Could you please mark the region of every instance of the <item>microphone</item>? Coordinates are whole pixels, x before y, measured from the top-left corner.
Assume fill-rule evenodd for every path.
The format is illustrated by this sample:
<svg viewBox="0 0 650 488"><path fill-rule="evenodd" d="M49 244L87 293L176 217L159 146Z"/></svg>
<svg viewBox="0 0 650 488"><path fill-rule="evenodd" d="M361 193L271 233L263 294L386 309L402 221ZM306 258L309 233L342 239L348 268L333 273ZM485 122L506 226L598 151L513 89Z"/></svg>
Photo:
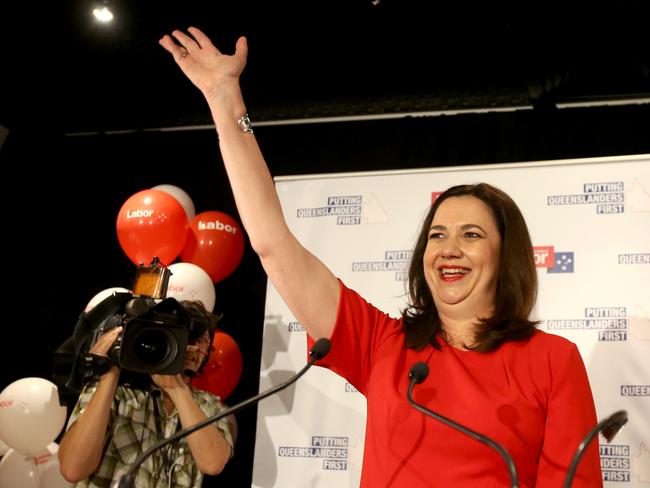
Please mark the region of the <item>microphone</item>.
<svg viewBox="0 0 650 488"><path fill-rule="evenodd" d="M579 445L574 455L562 488L569 488L575 475L579 463L585 450L600 430L608 443L609 443L628 420L628 413L624 410L616 412L600 422L586 435Z"/></svg>
<svg viewBox="0 0 650 488"><path fill-rule="evenodd" d="M426 408L415 401L412 396L412 392L415 384L421 383L429 375L429 370L428 365L422 362L418 362L412 366L409 372L410 383L407 392L407 398L409 403L417 410L440 421L453 428L460 431L476 440L493 448L502 456L508 468L511 481L511 488L518 488L518 480L516 467L512 458L505 448L496 442L483 435L478 433Z"/></svg>
<svg viewBox="0 0 650 488"><path fill-rule="evenodd" d="M187 428L181 430L142 453L135 461L124 475L119 479L118 488L132 488L136 471L146 458L166 445L179 439L187 436L211 423L215 422L222 418L235 413L287 387L299 379L314 363L327 355L331 346L330 340L326 338L320 338L315 342L310 351L310 358L307 364L296 374L286 381L219 413Z"/></svg>

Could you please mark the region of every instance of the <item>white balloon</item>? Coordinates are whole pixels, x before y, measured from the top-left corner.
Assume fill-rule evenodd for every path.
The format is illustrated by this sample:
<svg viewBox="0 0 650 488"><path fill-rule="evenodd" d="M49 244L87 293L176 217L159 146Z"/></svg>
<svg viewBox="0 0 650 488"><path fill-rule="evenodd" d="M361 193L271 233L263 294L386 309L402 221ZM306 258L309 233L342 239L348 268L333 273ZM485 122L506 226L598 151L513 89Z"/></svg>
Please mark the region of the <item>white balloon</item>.
<svg viewBox="0 0 650 488"><path fill-rule="evenodd" d="M18 452L13 449L9 449L0 462L0 486L5 487L38 488L38 481L36 467L32 459Z"/></svg>
<svg viewBox="0 0 650 488"><path fill-rule="evenodd" d="M196 264L181 262L172 264L168 268L172 273L169 279L167 293L167 297L172 297L179 301L186 300L201 301L207 310L212 312L216 301L216 294L214 284L208 273Z"/></svg>
<svg viewBox="0 0 650 488"><path fill-rule="evenodd" d="M98 293L89 301L84 310L85 312L89 311L102 301L110 296L114 293L131 292L127 289L122 287L113 287L102 290Z"/></svg>
<svg viewBox="0 0 650 488"><path fill-rule="evenodd" d="M65 406L60 405L59 400L58 390L55 384L43 378L31 377L15 381L4 388L0 394L0 437L8 446L24 455L35 455L45 450L47 446L55 440L64 426L67 411Z"/></svg>
<svg viewBox="0 0 650 488"><path fill-rule="evenodd" d="M0 439L0 457L4 455L10 448Z"/></svg>
<svg viewBox="0 0 650 488"><path fill-rule="evenodd" d="M60 465L57 453L58 453L59 445L54 442L49 444L46 452L36 457L35 462L36 463L39 475L39 488L68 488L74 485L64 479L60 471Z"/></svg>
<svg viewBox="0 0 650 488"><path fill-rule="evenodd" d="M52 442L41 452L33 456L27 456L11 448L0 462L0 486L4 487L47 488L69 488L73 484L66 481L60 473L60 466L57 454L59 447L57 443Z"/></svg>
<svg viewBox="0 0 650 488"><path fill-rule="evenodd" d="M166 184L163 184L152 187L151 189L162 191L167 193L174 197L181 205L184 209L188 219L189 220L193 219L195 215L195 207L193 202L189 195L185 191L178 187L174 185Z"/></svg>

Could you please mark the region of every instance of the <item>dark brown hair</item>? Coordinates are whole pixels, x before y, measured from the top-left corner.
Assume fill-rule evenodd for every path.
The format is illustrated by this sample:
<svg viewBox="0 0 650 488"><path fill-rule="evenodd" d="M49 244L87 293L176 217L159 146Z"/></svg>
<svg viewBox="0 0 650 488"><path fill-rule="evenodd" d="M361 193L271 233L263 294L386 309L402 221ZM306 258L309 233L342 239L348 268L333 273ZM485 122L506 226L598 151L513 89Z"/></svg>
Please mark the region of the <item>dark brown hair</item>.
<svg viewBox="0 0 650 488"><path fill-rule="evenodd" d="M198 370L201 371L209 359L209 353L212 351L214 334L221 316L214 314L207 310L201 301L196 301L184 300L179 302L180 304L190 317L192 322L190 329L189 342L195 341L201 337L207 329L210 341L209 343L208 356L205 357Z"/></svg>
<svg viewBox="0 0 650 488"><path fill-rule="evenodd" d="M432 205L424 221L415 245L409 270L409 305L402 313L407 347L420 350L430 343L435 349L441 349L437 337L444 334L438 313L424 275L423 259L428 240L431 223L439 206L449 197L472 196L481 200L490 208L501 237L500 263L498 273L494 312L491 317L480 319L476 325L475 341L471 348L483 352L495 350L505 341L526 339L533 334L537 323L528 320L537 296L537 277L531 240L523 215L513 200L504 191L485 183L471 185L462 185L451 187L440 195Z"/></svg>
<svg viewBox="0 0 650 488"><path fill-rule="evenodd" d="M201 337L206 329L211 337L213 335L220 317L208 311L201 301L182 300L179 303L188 314L193 322L190 331L190 340L195 340Z"/></svg>

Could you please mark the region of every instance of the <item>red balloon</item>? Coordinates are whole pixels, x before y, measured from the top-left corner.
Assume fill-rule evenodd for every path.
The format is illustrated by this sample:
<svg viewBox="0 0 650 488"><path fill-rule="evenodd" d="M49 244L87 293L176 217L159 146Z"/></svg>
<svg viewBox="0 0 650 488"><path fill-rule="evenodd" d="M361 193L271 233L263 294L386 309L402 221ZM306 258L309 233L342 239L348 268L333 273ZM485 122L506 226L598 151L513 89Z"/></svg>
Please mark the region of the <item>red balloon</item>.
<svg viewBox="0 0 650 488"><path fill-rule="evenodd" d="M240 227L234 219L225 213L214 211L207 211L196 215L190 222L190 230L185 245L180 254L182 261L194 264L205 270L210 276L214 283L221 281L233 272L241 261L244 250L244 236Z"/></svg>
<svg viewBox="0 0 650 488"><path fill-rule="evenodd" d="M208 361L204 367L202 373L198 373L192 380L192 383L195 388L210 392L218 396L223 400L227 398L232 392L240 380L242 371L242 358L241 353L237 344L229 335L222 331L218 330L214 333L213 344L213 348Z"/></svg>
<svg viewBox="0 0 650 488"><path fill-rule="evenodd" d="M123 205L119 211L116 224L118 240L124 252L134 264L150 264L154 256L158 257L163 265L167 265L174 261L184 246L188 233L188 222L186 213L180 203L171 195L163 191L150 189L141 191L131 196Z"/></svg>

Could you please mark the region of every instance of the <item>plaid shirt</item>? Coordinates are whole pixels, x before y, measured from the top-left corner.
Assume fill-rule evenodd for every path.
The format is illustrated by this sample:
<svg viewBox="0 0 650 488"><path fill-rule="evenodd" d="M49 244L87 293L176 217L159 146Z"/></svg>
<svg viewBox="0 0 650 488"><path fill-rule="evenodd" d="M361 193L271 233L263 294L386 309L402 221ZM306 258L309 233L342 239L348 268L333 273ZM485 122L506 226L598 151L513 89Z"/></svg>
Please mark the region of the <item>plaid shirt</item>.
<svg viewBox="0 0 650 488"><path fill-rule="evenodd" d="M161 395L152 395L154 389L147 391L132 388L126 385L119 385L117 389L111 408L102 462L97 470L87 479L75 485L76 487L93 488L111 488L116 486L119 480L140 454L163 439L172 435L181 428L177 410L168 416L162 415L156 416L156 412L164 412ZM134 482L135 488L201 487L203 476L196 466L186 439L183 438L160 449L146 459L138 470ZM206 417L213 416L225 408L218 397L208 392L192 389L193 398ZM77 420L96 390L98 382L90 382L83 390L68 422L68 428ZM217 425L232 449L233 443L228 421L224 418L217 421Z"/></svg>

